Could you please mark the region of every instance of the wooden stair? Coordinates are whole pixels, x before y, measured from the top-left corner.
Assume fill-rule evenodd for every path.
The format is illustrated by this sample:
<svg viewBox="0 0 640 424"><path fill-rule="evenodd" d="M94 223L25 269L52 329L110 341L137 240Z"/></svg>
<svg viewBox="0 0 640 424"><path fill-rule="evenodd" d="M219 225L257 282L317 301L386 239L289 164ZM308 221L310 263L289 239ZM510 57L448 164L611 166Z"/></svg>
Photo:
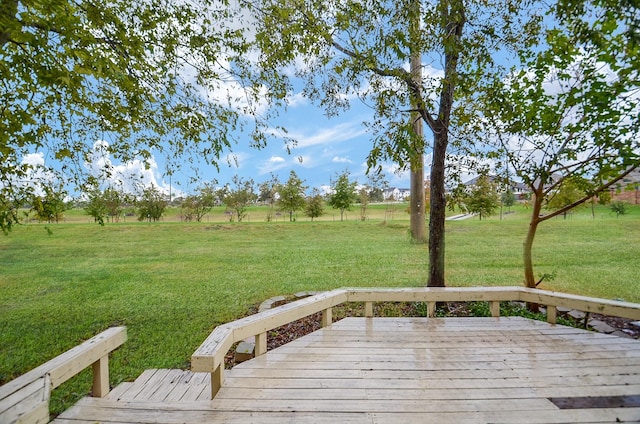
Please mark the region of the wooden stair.
<svg viewBox="0 0 640 424"><path fill-rule="evenodd" d="M110 392L106 399L117 401L152 401L175 402L188 402L202 400L210 400L210 376L206 373L194 373L188 370L170 369L150 369L145 371L133 382L126 382L119 385Z"/></svg>

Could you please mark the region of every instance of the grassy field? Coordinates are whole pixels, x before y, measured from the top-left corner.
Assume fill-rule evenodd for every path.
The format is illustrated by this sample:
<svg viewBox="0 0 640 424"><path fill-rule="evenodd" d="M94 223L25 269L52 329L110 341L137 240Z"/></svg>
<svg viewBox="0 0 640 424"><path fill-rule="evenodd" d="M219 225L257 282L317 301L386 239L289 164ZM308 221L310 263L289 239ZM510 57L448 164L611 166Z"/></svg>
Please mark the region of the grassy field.
<svg viewBox="0 0 640 424"><path fill-rule="evenodd" d="M175 210L162 223L140 223L131 218L128 222L101 226L93 224L79 210L69 213L66 223L45 225L53 232L49 236L42 223L16 227L9 236L0 236L0 385L114 324L128 326L129 340L112 356L112 383L135 379L143 369L161 367L188 367L191 354L215 326L246 314L250 307L271 296L291 294L302 290L327 290L339 287L409 287L425 285L427 272L427 246L411 244L408 234L408 218L402 205L379 205L370 209L369 220L360 222L358 210L351 211L346 222L340 222L338 213L314 222L301 216L291 223L281 218L276 222L265 222L266 210L257 208L250 211L250 223L227 223L223 211L215 211L203 223L180 223ZM640 207L629 207L629 214L616 219L607 208L598 208L593 218L590 209L578 210L566 219L556 218L541 225L534 247L536 274L555 274L554 280L543 283L543 288L640 303L639 255L640 251ZM492 285L520 285L522 281L522 244L528 221L527 210L516 208L502 219L447 221L447 281L450 286ZM54 410L64 410L90 387L88 372L54 392Z"/></svg>

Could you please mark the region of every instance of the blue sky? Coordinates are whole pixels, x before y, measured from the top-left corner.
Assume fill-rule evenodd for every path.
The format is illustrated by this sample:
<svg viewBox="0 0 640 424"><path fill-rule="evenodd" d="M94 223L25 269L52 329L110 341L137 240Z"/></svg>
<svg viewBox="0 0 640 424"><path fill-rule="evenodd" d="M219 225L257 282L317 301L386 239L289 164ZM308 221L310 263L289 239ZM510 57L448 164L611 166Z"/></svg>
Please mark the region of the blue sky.
<svg viewBox="0 0 640 424"><path fill-rule="evenodd" d="M284 183L292 170L311 188L329 185L336 175L348 170L352 179L363 185L367 181L366 170L366 159L371 147L372 135L366 132L363 122L371 117L367 108L357 103L349 110L337 117L327 118L321 109L307 103L301 103L280 114L277 124L282 125L289 131L287 135L299 141L296 146L290 146L290 152L283 140L272 140L263 150L249 147L248 136L243 137L241 142L235 146L229 158L223 158L220 163L220 171L216 179L221 183L230 182L232 177L236 174L245 178L252 178L258 183L270 179L273 172ZM386 178L391 186L408 187L409 182L407 173L396 174L394 164L389 163L384 165Z"/></svg>
<svg viewBox="0 0 640 424"><path fill-rule="evenodd" d="M117 180L123 181L121 189L128 192L139 192L139 183L147 187L152 185L167 193L171 192L172 197L195 193L199 185L215 181L218 187L230 183L236 174L244 179L252 178L256 184L271 180L273 173L283 184L288 179L291 171L295 171L308 187L308 193L314 188L326 190L338 174L348 171L352 181L362 184L367 183L366 166L367 156L372 147L373 135L367 132L363 123L371 119L374 112L358 100L354 100L350 109L330 118L325 115L324 110L298 95L294 95L287 110L281 112L270 124L287 128L287 137L297 140L297 146L286 146L284 139L273 138L263 149L252 148L249 134L238 134L238 143L220 157L217 170L213 164L200 163L198 167L199 179L195 182L191 181L195 174L186 162L177 170L170 163L176 159L166 157L160 153L154 154L149 168L140 160L124 163L98 150L91 161L85 164L86 171L97 176L101 174L100 170L108 163L112 171L110 181ZM408 172L397 172L397 165L393 163L382 163L383 171L389 187L409 188L409 176ZM41 151L26 155L24 161L35 165L56 166L54 161ZM32 179L49 180L54 178L35 170ZM95 147L107 142L99 140L87 140L88 145ZM425 157L425 176L428 176L430 156ZM173 174L169 178L167 168L172 166ZM427 128L425 134L428 141L431 134ZM70 196L75 197L81 193L73 191Z"/></svg>
<svg viewBox="0 0 640 424"><path fill-rule="evenodd" d="M286 127L288 136L297 140L297 145L287 147L283 139L273 139L266 147L259 149L250 146L251 141L249 135L239 134L239 142L220 158L217 171L215 166L203 163L199 165L200 180L198 184L189 181L193 174L187 164L175 171L170 180L167 174L167 159L159 154L154 155L154 162L149 170L145 170L141 162L123 163L108 158L119 174L147 185L152 184L168 192L170 182L173 195L194 192L199 183L216 181L218 186L230 183L235 174L245 179L252 178L256 184L271 180L271 174L276 175L281 182L285 183L293 169L309 188L326 189L337 174L348 171L351 179L363 185L367 182L366 159L372 145L372 135L366 132L363 122L371 118L371 111L356 100L351 109L336 117L328 118L321 108L301 99L284 111L273 121L273 125L280 125ZM396 173L397 165L387 162L383 167L386 179L390 187L409 188L409 177L407 172ZM100 169L104 160L96 160L92 166Z"/></svg>

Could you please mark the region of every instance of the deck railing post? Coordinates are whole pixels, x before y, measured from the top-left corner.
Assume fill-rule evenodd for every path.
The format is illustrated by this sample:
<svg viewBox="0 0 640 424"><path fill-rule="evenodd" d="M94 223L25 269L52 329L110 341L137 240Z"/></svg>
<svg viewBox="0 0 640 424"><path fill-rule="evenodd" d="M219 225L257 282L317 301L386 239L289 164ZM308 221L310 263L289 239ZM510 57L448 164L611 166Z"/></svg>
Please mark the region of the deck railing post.
<svg viewBox="0 0 640 424"><path fill-rule="evenodd" d="M365 302L365 317L368 318L372 318L373 316L373 302L369 301Z"/></svg>
<svg viewBox="0 0 640 424"><path fill-rule="evenodd" d="M217 393L221 387L223 383L224 379L224 362L217 367L211 375L211 399L214 399Z"/></svg>
<svg viewBox="0 0 640 424"><path fill-rule="evenodd" d="M490 310L492 317L494 317L496 318L500 316L500 302L498 301L491 301L490 304Z"/></svg>
<svg viewBox="0 0 640 424"><path fill-rule="evenodd" d="M254 354L256 357L264 354L267 350L267 334L268 333L265 332L255 335L255 347Z"/></svg>
<svg viewBox="0 0 640 424"><path fill-rule="evenodd" d="M332 324L332 308L328 308L324 310L323 309L322 320L322 327L326 327Z"/></svg>
<svg viewBox="0 0 640 424"><path fill-rule="evenodd" d="M547 312L547 322L551 324L556 324L557 316L557 307L554 305L548 305L546 306Z"/></svg>
<svg viewBox="0 0 640 424"><path fill-rule="evenodd" d="M435 317L436 305L437 303L434 301L429 301L431 302L427 302L427 314L429 318L431 318Z"/></svg>
<svg viewBox="0 0 640 424"><path fill-rule="evenodd" d="M93 378L92 397L103 397L107 395L110 390L109 375L108 358L108 354L95 361L92 365L93 374Z"/></svg>

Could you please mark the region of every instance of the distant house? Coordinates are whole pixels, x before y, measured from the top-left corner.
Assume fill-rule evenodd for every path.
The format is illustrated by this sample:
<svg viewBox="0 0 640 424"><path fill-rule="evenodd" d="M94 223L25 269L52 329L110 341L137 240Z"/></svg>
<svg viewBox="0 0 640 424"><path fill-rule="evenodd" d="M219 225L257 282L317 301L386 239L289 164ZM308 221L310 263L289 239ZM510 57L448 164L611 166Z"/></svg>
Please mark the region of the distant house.
<svg viewBox="0 0 640 424"><path fill-rule="evenodd" d="M404 188L391 187L384 190L383 194L385 200L389 200L402 202L406 200L410 197L410 189Z"/></svg>
<svg viewBox="0 0 640 424"><path fill-rule="evenodd" d="M514 194L516 200L525 200L529 198L531 191L528 186L521 182L513 181L509 181L508 186L510 187L510 191ZM495 176L488 176L490 182L496 184L497 189L498 193L502 193L507 191L505 185L504 181ZM480 177L478 176L474 178L465 182L464 181L464 185L469 188L475 185Z"/></svg>
<svg viewBox="0 0 640 424"><path fill-rule="evenodd" d="M640 204L640 168L637 168L629 174L615 185L615 187L611 188L611 200L622 201L632 204Z"/></svg>

